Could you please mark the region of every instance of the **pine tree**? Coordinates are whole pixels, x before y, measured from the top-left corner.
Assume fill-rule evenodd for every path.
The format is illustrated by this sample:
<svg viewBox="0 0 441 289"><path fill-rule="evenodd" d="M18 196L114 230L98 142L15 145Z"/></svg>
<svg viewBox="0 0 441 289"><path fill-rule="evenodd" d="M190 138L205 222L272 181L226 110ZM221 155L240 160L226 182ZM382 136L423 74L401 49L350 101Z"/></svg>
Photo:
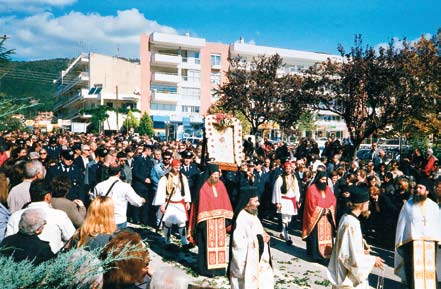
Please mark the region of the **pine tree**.
<svg viewBox="0 0 441 289"><path fill-rule="evenodd" d="M141 118L140 121L138 128L135 130L141 135L148 135L149 137L153 136L154 132L153 126L153 122L150 116L146 113L144 113Z"/></svg>

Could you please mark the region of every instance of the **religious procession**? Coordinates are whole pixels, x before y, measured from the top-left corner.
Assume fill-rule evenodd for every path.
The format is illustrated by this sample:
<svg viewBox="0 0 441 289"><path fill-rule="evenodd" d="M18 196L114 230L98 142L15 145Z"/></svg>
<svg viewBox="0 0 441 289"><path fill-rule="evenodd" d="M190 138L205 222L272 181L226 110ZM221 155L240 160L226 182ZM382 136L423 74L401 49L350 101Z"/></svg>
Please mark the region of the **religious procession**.
<svg viewBox="0 0 441 289"><path fill-rule="evenodd" d="M151 247L159 247L175 256L183 252L197 252L195 263L186 265L194 269L195 275L209 278L226 277L232 289L261 289L282 288L274 273L276 265L272 256L272 243L282 242L285 249L304 250L296 247L293 238L302 239L306 245L306 260L324 268L327 285L333 288L386 288L383 275L370 285L369 276L374 267L382 271L387 261L372 250L374 246L392 251L394 273L401 281L400 288L439 288L441 277L441 229L441 177L438 161L430 148L423 153L417 148L399 159L387 160L384 150L373 142L367 160L345 160L345 152L350 143L330 137L321 152L313 139L303 138L295 148L282 141L273 144L267 140L255 144L249 139L243 140L240 121L232 116L218 114L205 116L205 138L197 145L177 140L165 141L143 136L138 139L129 134L105 135L64 133L53 134L10 131L2 134L0 140L0 254L4 264L29 268L50 268L67 254L65 281L56 288L216 288L212 286L192 284L191 279L174 270L154 268L150 263ZM1 278L1 288L49 288L50 280L46 277L20 286L11 286L13 277ZM150 244L141 237L146 230L158 237Z"/></svg>

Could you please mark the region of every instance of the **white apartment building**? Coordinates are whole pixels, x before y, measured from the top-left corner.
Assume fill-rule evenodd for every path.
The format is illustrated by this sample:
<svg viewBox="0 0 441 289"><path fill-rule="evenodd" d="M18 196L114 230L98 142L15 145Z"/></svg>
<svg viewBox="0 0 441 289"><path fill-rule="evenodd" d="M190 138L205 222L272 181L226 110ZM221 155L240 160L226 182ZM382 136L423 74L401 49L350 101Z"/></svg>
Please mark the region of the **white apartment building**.
<svg viewBox="0 0 441 289"><path fill-rule="evenodd" d="M83 110L91 108L98 105L106 105L115 109L122 107L140 110L140 65L117 57L110 56L94 53L83 53L72 62L67 69L62 71L60 78L54 81L57 86L57 90L54 96L58 101L54 108L56 116L60 119L64 119L71 120L72 123L83 123L85 128L86 124L90 122L91 115L84 113ZM118 113L114 111L108 111L109 116L108 120L104 122L104 129L116 131L121 129L126 115Z"/></svg>

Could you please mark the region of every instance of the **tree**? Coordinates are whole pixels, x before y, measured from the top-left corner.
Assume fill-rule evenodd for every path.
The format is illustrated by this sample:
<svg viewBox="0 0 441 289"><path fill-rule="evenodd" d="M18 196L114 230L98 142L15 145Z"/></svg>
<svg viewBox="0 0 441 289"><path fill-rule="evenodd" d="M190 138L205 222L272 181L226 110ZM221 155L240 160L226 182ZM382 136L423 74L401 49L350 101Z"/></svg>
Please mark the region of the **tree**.
<svg viewBox="0 0 441 289"><path fill-rule="evenodd" d="M289 75L279 76L278 69L283 66L282 58L277 54L269 57L261 56L252 59L251 63L247 63L246 59L239 56L230 60L230 69L227 73L228 81L216 90L216 94L221 97L215 105L225 111L229 111L235 114L239 112L244 116L251 125L251 134L256 134L259 126L268 121L275 121L280 122L280 125L289 127L300 114L288 114L289 107L296 106L299 112L305 107L299 103L300 99L295 96L297 92L295 84L299 79Z"/></svg>
<svg viewBox="0 0 441 289"><path fill-rule="evenodd" d="M140 121L139 125L136 131L141 135L148 135L149 137L153 136L154 132L153 126L153 122L150 116L146 113L144 113L141 118Z"/></svg>
<svg viewBox="0 0 441 289"><path fill-rule="evenodd" d="M123 127L127 133L131 128L137 129L140 123L139 121L131 110L128 110L126 119L125 119L123 123Z"/></svg>
<svg viewBox="0 0 441 289"><path fill-rule="evenodd" d="M362 47L362 37L358 34L355 38L355 44L347 54L340 45L341 63L329 60L316 67L311 67L303 88L303 92L309 95L315 108L331 111L342 117L345 122L354 146L350 155L354 155L362 141L376 132L384 129L398 119L405 119L413 115L421 114L428 106L432 100L431 96L419 93L417 84L418 80L410 76L406 64L410 58L415 57L415 52L406 41L403 41L403 49L396 49L391 42L386 48L380 48L378 52L371 46Z"/></svg>
<svg viewBox="0 0 441 289"><path fill-rule="evenodd" d="M424 95L433 101L425 109L423 113L418 114L414 114L410 117L398 123L398 121L392 125L398 129L401 129L400 134L404 133L408 138L415 138L420 139L432 135L435 137L434 141L436 144L437 137L441 135L441 54L441 29L439 29L436 35L431 39L427 39L423 36L412 46L410 56L406 60L405 67L412 81L411 83L414 88L416 94L420 95Z"/></svg>
<svg viewBox="0 0 441 289"><path fill-rule="evenodd" d="M13 49L9 49L5 48L5 43L7 39L7 36L5 35L2 37L0 37L0 64L4 64L10 61L10 56L15 53L15 50Z"/></svg>
<svg viewBox="0 0 441 289"><path fill-rule="evenodd" d="M90 129L92 132L96 132L100 133L102 129L102 125L103 121L107 120L109 117L108 111L112 110L113 109L108 106L104 105L99 105L92 108L86 109L81 110L80 113L90 114L91 116L91 125Z"/></svg>

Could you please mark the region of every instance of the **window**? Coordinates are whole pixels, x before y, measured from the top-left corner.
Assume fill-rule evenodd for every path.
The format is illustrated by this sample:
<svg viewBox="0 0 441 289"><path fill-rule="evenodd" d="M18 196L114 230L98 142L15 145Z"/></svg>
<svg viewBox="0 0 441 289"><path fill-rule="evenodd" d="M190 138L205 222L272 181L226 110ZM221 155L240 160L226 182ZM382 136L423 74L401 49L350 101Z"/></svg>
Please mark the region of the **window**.
<svg viewBox="0 0 441 289"><path fill-rule="evenodd" d="M89 92L88 93L89 95L96 94L100 94L102 90L103 86L102 88L102 85L95 85L94 87L90 88Z"/></svg>
<svg viewBox="0 0 441 289"><path fill-rule="evenodd" d="M199 113L199 111L200 107L198 106L189 106L183 105L182 108L182 112L195 113Z"/></svg>
<svg viewBox="0 0 441 289"><path fill-rule="evenodd" d="M151 110L169 111L176 111L176 105L171 104L167 104L152 102L151 105Z"/></svg>
<svg viewBox="0 0 441 289"><path fill-rule="evenodd" d="M196 64L200 64L200 53L198 52L194 52L194 63Z"/></svg>
<svg viewBox="0 0 441 289"><path fill-rule="evenodd" d="M182 70L182 76L184 81L196 82L200 82L200 71L196 70Z"/></svg>
<svg viewBox="0 0 441 289"><path fill-rule="evenodd" d="M177 87L173 86L161 85L156 84L152 84L151 86L151 90L153 91L156 90L157 92L164 93L177 93Z"/></svg>
<svg viewBox="0 0 441 289"><path fill-rule="evenodd" d="M220 84L220 79L221 77L220 72L211 72L210 79L211 83L214 84Z"/></svg>
<svg viewBox="0 0 441 289"><path fill-rule="evenodd" d="M182 88L182 98L188 100L199 100L200 98L200 89L196 88L184 88L186 87Z"/></svg>
<svg viewBox="0 0 441 289"><path fill-rule="evenodd" d="M211 66L220 66L220 62L221 56L217 54L212 54L211 57Z"/></svg>
<svg viewBox="0 0 441 289"><path fill-rule="evenodd" d="M106 104L109 108L113 108L114 106L115 105L111 102L107 102Z"/></svg>

